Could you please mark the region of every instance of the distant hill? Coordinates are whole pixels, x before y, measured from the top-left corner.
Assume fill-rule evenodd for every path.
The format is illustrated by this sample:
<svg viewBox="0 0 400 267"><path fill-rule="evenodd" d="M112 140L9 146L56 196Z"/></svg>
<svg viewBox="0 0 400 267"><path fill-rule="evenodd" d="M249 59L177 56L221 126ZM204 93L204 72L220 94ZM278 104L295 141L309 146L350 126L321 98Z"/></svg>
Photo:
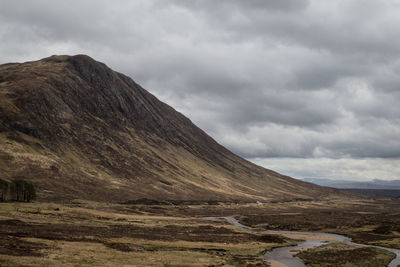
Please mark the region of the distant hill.
<svg viewBox="0 0 400 267"><path fill-rule="evenodd" d="M376 179L369 181L362 181L340 180L323 179L317 178L305 178L302 180L309 182L317 184L322 186L326 186L343 189L349 189L353 188L362 189L400 189L400 180L384 180Z"/></svg>
<svg viewBox="0 0 400 267"><path fill-rule="evenodd" d="M348 189L344 189L350 192L362 194L378 196L382 196L387 197L396 198L400 199L400 189L363 189L352 188Z"/></svg>
<svg viewBox="0 0 400 267"><path fill-rule="evenodd" d="M343 180L320 179L318 178L305 178L303 180L323 186L326 186L344 190L355 193L368 195L389 197L396 198L400 198L400 180L382 180L376 179L369 181L364 182Z"/></svg>
<svg viewBox="0 0 400 267"><path fill-rule="evenodd" d="M343 197L347 193L297 180L258 166L239 157L220 145L183 115L159 100L128 77L85 55L71 56L54 56L37 61L22 63L12 63L0 65L0 178L10 180L16 177L31 181L36 185L38 198L42 200L63 200L77 198L100 201L125 201L141 199L155 199L231 201L278 201Z"/></svg>

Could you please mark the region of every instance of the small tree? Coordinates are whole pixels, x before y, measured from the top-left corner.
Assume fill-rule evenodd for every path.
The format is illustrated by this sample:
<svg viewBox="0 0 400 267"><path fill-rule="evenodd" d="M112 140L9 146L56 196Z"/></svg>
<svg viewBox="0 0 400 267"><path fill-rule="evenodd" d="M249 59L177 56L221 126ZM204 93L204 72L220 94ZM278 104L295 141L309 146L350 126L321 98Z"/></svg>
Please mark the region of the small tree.
<svg viewBox="0 0 400 267"><path fill-rule="evenodd" d="M20 201L20 200L22 196L22 191L23 183L21 179L14 179L11 183L11 188L10 193L12 202L13 201Z"/></svg>
<svg viewBox="0 0 400 267"><path fill-rule="evenodd" d="M29 202L36 199L36 191L34 187L33 183L25 181L25 189L24 200L25 202Z"/></svg>
<svg viewBox="0 0 400 267"><path fill-rule="evenodd" d="M7 181L0 179L0 200L1 202L5 201L7 196L9 185L9 183Z"/></svg>

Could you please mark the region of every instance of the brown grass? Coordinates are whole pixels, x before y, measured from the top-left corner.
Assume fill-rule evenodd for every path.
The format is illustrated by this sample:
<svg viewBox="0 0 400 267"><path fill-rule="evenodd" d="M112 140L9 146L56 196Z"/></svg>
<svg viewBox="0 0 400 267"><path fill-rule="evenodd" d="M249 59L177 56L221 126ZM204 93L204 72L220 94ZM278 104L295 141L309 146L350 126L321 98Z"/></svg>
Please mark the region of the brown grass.
<svg viewBox="0 0 400 267"><path fill-rule="evenodd" d="M370 247L356 247L349 245L333 243L335 244L326 245L316 248L300 252L297 256L301 258L306 263L314 267L318 267L322 266L329 267L341 266L352 267L360 266L371 267L385 267L395 258L395 254L391 252L381 249Z"/></svg>
<svg viewBox="0 0 400 267"><path fill-rule="evenodd" d="M263 264L261 257L264 251L277 246L284 246L297 242L265 233L265 229L293 229L297 230L337 232L354 238L356 242L394 247L400 244L398 207L397 202L327 202L301 202L235 205L125 205L76 200L68 204L40 203L0 203L0 235L3 241L0 245L0 266L109 266L113 265L126 266L161 266L166 265L175 266L240 265ZM225 220L213 221L201 220L202 216L234 216L240 219L242 223L254 226L259 223L271 223L258 228L258 232L241 229L228 224ZM340 251L336 248L329 251L319 251L317 255L333 257ZM341 251L341 256L351 252ZM274 232L281 235L285 233ZM8 252L12 249L14 254Z"/></svg>

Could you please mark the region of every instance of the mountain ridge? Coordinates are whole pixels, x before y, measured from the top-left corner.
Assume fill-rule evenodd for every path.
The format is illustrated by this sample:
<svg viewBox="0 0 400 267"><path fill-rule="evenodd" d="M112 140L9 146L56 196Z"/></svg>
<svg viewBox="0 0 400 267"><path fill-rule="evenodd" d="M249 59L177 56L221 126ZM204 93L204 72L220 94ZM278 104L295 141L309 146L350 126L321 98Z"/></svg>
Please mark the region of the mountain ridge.
<svg viewBox="0 0 400 267"><path fill-rule="evenodd" d="M22 63L0 64L0 175L8 180L19 176L37 184L39 199L54 200L79 198L100 201L124 201L144 198L159 199L242 201L268 201L323 198L346 194L340 191L303 182L261 167L239 157L220 145L183 115L159 100L127 76L112 70L105 65L85 55L68 56L64 55L45 58L41 60Z"/></svg>

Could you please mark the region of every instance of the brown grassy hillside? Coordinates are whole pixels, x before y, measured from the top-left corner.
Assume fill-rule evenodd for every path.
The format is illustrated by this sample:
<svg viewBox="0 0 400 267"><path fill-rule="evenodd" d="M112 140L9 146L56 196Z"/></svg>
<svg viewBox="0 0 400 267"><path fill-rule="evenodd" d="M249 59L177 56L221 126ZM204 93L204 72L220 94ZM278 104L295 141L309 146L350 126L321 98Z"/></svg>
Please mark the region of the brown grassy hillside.
<svg viewBox="0 0 400 267"><path fill-rule="evenodd" d="M335 197L339 191L321 187L293 179L255 165L237 156L221 146L184 116L149 93L125 75L115 72L103 64L83 55L73 56L54 56L33 62L5 64L0 66L0 178L8 180L18 177L31 181L37 186L39 199L60 200L77 198L101 201L124 201L142 198L186 200L265 201Z"/></svg>

